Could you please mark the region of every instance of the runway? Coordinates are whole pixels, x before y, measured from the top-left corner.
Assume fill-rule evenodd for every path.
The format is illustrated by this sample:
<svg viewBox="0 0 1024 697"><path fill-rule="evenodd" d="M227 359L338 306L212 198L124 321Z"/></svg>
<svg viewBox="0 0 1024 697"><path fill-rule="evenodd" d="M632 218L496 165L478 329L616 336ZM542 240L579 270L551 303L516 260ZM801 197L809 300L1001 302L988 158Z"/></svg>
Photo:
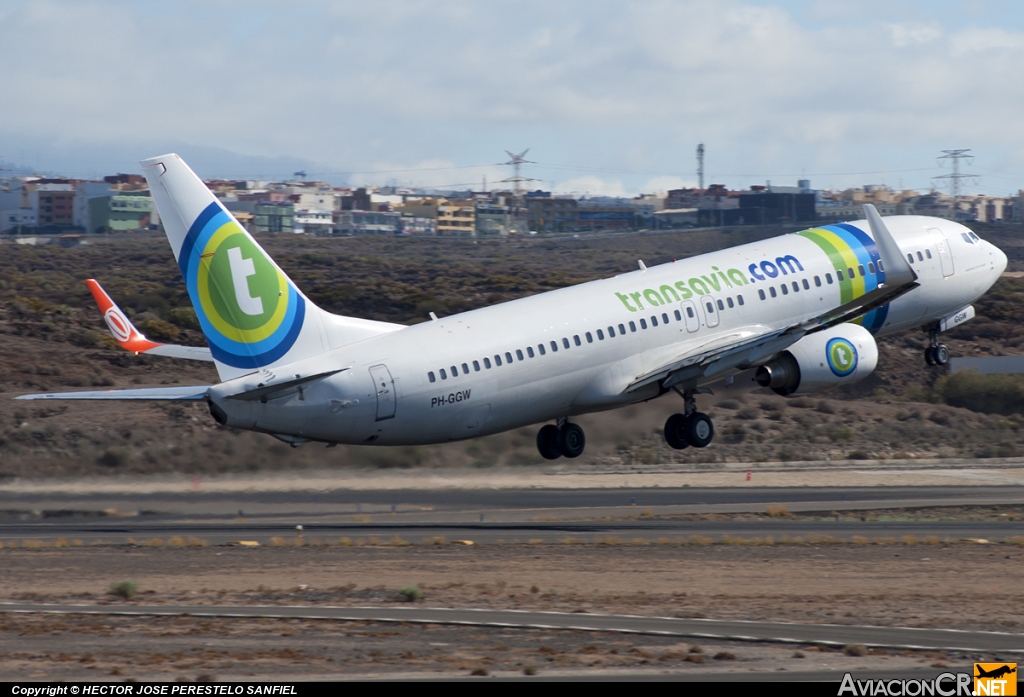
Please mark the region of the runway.
<svg viewBox="0 0 1024 697"><path fill-rule="evenodd" d="M878 648L982 652L989 653L1024 653L1024 634L936 629L724 620L510 610L398 607L228 606L193 605L180 606L148 605L114 606L108 605L61 605L22 603L0 603L0 611L13 613L78 614L155 616L183 616L217 618L273 618L458 625L640 634L708 639L843 646L857 644Z"/></svg>
<svg viewBox="0 0 1024 697"><path fill-rule="evenodd" d="M910 486L845 488L821 487L764 488L534 489L469 489L301 492L180 493L51 495L3 494L0 498L0 541L73 539L88 542L123 543L146 538L195 537L216 545L245 539L267 544L274 538L301 535L308 538L399 538L413 543L428 538L470 539L477 543L544 541L555 542L571 538L590 543L609 538L653 540L686 536L772 538L776 539L829 535L839 540L923 537L999 540L1024 534L1024 516L990 511L986 519L943 516L941 508L1021 506L1024 502L1024 488L1013 486L931 487ZM939 509L924 518L899 513L867 516L863 511ZM771 517L763 515L769 506L784 506L788 514Z"/></svg>

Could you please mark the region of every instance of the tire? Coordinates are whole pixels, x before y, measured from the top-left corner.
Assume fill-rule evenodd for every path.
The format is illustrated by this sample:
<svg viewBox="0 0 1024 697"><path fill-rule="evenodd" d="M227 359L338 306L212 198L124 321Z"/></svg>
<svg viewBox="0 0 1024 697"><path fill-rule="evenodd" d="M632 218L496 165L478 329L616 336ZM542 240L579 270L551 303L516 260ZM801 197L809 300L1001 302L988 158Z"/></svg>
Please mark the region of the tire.
<svg viewBox="0 0 1024 697"><path fill-rule="evenodd" d="M929 347L925 349L924 354L925 360L928 366L932 366L936 365L934 355L935 351L934 347Z"/></svg>
<svg viewBox="0 0 1024 697"><path fill-rule="evenodd" d="M558 429L553 425L549 424L542 427L538 433L537 438L537 446L541 456L546 459L551 460L558 459L562 454L558 446Z"/></svg>
<svg viewBox="0 0 1024 697"><path fill-rule="evenodd" d="M585 446L585 436L582 428L575 424L568 423L558 430L558 437L557 442L559 451L567 458L575 458L583 453Z"/></svg>
<svg viewBox="0 0 1024 697"><path fill-rule="evenodd" d="M664 436L669 446L677 450L681 450L689 447L689 442L686 440L684 426L685 428L686 417L682 414L677 413L669 417L665 424L664 431Z"/></svg>
<svg viewBox="0 0 1024 697"><path fill-rule="evenodd" d="M707 447L713 439L714 435L714 429L712 419L707 415L699 412L695 412L686 419L684 429L685 437L689 444L695 447L700 448Z"/></svg>
<svg viewBox="0 0 1024 697"><path fill-rule="evenodd" d="M948 364L950 356L948 348L947 346L941 344L933 349L933 359L936 365L940 366L944 366Z"/></svg>

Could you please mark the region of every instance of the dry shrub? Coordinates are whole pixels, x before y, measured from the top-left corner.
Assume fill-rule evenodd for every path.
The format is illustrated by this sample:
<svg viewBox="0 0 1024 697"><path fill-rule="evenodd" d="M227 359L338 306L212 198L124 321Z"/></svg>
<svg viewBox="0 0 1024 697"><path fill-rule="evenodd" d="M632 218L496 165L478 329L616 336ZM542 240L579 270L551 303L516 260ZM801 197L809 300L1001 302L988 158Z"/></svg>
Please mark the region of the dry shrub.
<svg viewBox="0 0 1024 697"><path fill-rule="evenodd" d="M185 547L187 544L186 540L182 537L178 536L174 536L168 540L168 546L173 547Z"/></svg>
<svg viewBox="0 0 1024 697"><path fill-rule="evenodd" d="M714 540L709 537L701 535L692 535L689 539L689 543L693 545L703 546L713 544Z"/></svg>
<svg viewBox="0 0 1024 697"><path fill-rule="evenodd" d="M276 536L271 538L271 546L278 547L287 546L287 543L285 539L281 537Z"/></svg>
<svg viewBox="0 0 1024 697"><path fill-rule="evenodd" d="M446 545L447 539L443 536L437 536L433 537L424 538L423 542L427 545L440 546Z"/></svg>
<svg viewBox="0 0 1024 697"><path fill-rule="evenodd" d="M865 545L870 544L870 540L863 536L853 536L852 543L856 545Z"/></svg>
<svg viewBox="0 0 1024 697"><path fill-rule="evenodd" d="M612 546L622 545L622 541L620 538L613 536L603 536L595 538L595 543L599 545Z"/></svg>
<svg viewBox="0 0 1024 697"><path fill-rule="evenodd" d="M768 516L775 518L788 517L792 517L792 513L789 511L787 506L779 504L781 505L769 505L766 510Z"/></svg>
<svg viewBox="0 0 1024 697"><path fill-rule="evenodd" d="M847 656L858 657L862 657L868 655L868 650L866 646L862 644L849 644L844 647L843 651Z"/></svg>

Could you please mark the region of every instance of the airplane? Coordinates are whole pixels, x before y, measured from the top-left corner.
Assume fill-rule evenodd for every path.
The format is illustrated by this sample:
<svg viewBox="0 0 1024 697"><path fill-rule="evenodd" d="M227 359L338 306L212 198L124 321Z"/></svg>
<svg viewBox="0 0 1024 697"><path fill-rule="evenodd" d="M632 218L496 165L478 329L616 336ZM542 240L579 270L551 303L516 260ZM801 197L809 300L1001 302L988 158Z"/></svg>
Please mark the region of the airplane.
<svg viewBox="0 0 1024 697"><path fill-rule="evenodd" d="M683 399L683 409L667 419L663 434L671 448L706 447L714 440L714 422L696 406L709 384L754 368L756 383L786 397L811 394L862 379L874 370L879 356L875 337L920 327L930 336L924 359L930 364L945 365L950 354L937 335L974 317L972 303L993 285L1008 264L1004 253L958 222L922 216L881 217L872 205L864 205L865 220L829 225L651 267L640 261L635 271L474 310L409 326L331 314L318 307L303 294L179 156L170 153L140 163L220 377L218 384L25 395L16 399L153 400L205 401L218 424L269 434L296 447L306 443L396 445L431 444L477 437L540 423L536 446L545 459L576 458L585 450L585 433L572 417L641 402L675 392Z"/></svg>
<svg viewBox="0 0 1024 697"><path fill-rule="evenodd" d="M95 279L87 279L85 282L91 293L115 342L123 349L131 352L136 355L142 354L214 362L209 347L193 347L155 342L148 339L134 325Z"/></svg>
<svg viewBox="0 0 1024 697"><path fill-rule="evenodd" d="M990 671L983 670L978 664L975 664L975 668L977 672L976 678L1000 678L1006 675L1018 672L1016 668L1012 668L1008 665L1003 665Z"/></svg>

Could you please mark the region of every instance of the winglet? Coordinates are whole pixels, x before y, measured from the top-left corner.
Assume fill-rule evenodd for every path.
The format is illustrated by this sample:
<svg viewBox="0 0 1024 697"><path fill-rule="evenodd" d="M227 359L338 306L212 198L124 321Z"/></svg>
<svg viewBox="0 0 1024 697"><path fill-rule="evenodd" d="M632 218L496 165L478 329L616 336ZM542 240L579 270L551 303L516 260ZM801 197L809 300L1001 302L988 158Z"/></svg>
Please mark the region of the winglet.
<svg viewBox="0 0 1024 697"><path fill-rule="evenodd" d="M864 204L863 209L884 266L885 280L883 285L891 287L897 287L917 281L917 276L896 244L873 204Z"/></svg>
<svg viewBox="0 0 1024 697"><path fill-rule="evenodd" d="M87 279L86 283L100 310L111 334L120 347L126 350L137 353L142 353L162 345L148 340L128 319L95 279Z"/></svg>

